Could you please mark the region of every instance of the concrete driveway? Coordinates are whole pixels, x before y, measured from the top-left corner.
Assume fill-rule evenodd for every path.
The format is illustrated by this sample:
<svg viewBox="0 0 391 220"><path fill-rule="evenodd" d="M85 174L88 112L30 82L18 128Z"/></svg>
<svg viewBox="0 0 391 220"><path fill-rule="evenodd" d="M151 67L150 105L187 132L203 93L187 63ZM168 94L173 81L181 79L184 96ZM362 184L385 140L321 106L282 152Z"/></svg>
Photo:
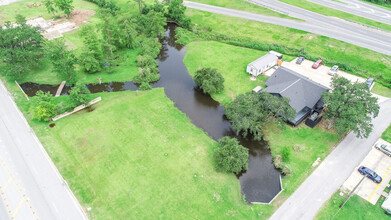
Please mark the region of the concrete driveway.
<svg viewBox="0 0 391 220"><path fill-rule="evenodd" d="M367 167L373 170L380 176L384 179L380 184L377 184L370 179L366 178L364 180L356 190L355 194L375 205L381 194L387 186L391 179L391 172L390 174L391 166L391 158L382 152L374 148L375 144L372 149L356 169L354 169L351 175L345 182L342 187L342 191L348 192L352 191L355 186L359 183L363 176L357 171L358 167L363 166ZM381 139L379 139L376 143L386 144L390 145L391 144Z"/></svg>
<svg viewBox="0 0 391 220"><path fill-rule="evenodd" d="M290 62L283 62L282 66L286 67L292 70L305 76L313 81L325 86L329 88L331 87L331 81L332 75L331 77L328 73L331 67L325 66L326 65L322 65L317 69L313 69L312 66L314 62L313 61L305 60L300 65L296 63L297 58ZM342 77L346 78L352 82L364 82L367 80L366 79L347 73L343 71L339 70L337 74ZM265 72L265 76L270 76L274 73L275 69L269 69L271 70Z"/></svg>

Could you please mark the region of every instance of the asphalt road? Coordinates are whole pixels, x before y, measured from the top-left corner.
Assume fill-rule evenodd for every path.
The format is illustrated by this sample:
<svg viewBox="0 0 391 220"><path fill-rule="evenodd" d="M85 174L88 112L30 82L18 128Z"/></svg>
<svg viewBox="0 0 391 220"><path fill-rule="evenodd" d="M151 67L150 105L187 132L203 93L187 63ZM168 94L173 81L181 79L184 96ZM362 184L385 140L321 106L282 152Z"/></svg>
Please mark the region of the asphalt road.
<svg viewBox="0 0 391 220"><path fill-rule="evenodd" d="M381 109L378 117L373 120L374 130L367 139L358 139L352 132L343 140L319 166L301 185L283 204L273 215L269 220L305 220L313 219L321 207L346 180L365 157L372 148L373 145L381 135L386 128L391 124L391 100L390 99L380 104Z"/></svg>
<svg viewBox="0 0 391 220"><path fill-rule="evenodd" d="M389 32L373 29L339 19L325 16L274 0L251 0L252 3L275 10L293 17L299 18L305 21L300 21L264 15L242 11L192 2L184 1L184 5L190 8L231 16L278 25L297 29L322 35L340 40L349 43L370 49L384 54L391 55L391 33Z"/></svg>
<svg viewBox="0 0 391 220"><path fill-rule="evenodd" d="M391 25L391 11L386 9L382 8L356 0L338 0L341 2L339 2L332 0L308 0L311 2L342 11L362 17L370 19L376 21Z"/></svg>
<svg viewBox="0 0 391 220"><path fill-rule="evenodd" d="M72 220L87 219L86 215L52 162L51 160L9 95L2 82L0 80L0 193L0 219L20 219L27 220L31 219L56 220Z"/></svg>

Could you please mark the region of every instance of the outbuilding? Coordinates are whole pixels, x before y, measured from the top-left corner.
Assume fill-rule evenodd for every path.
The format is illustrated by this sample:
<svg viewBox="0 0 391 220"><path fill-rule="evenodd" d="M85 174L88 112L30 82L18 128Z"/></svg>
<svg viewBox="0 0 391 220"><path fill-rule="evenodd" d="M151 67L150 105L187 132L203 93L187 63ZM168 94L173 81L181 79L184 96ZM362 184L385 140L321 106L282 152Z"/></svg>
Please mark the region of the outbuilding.
<svg viewBox="0 0 391 220"><path fill-rule="evenodd" d="M264 72L268 70L272 67L276 65L277 65L279 59L282 59L282 54L272 51L269 52L269 53L261 57L247 65L247 67L246 72L256 77Z"/></svg>

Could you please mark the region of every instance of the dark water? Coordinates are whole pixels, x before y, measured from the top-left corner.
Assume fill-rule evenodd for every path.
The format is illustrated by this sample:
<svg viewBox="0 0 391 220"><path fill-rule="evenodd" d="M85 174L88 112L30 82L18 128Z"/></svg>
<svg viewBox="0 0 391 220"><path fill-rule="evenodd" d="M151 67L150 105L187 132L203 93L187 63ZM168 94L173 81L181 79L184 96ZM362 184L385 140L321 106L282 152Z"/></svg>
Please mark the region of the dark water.
<svg viewBox="0 0 391 220"><path fill-rule="evenodd" d="M204 94L195 88L196 86L183 63L183 59L187 49L183 46L175 43L175 25L169 25L163 42L163 46L157 59L159 63L160 80L152 85L153 88L163 87L166 94L175 104L177 108L186 114L196 126L204 130L211 137L216 140L226 136L236 137L229 121L224 118L224 111L222 106L208 95ZM242 145L249 149L249 163L248 170L238 175L239 180L241 184L241 192L245 194L247 202L259 202L268 203L281 190L280 185L280 173L274 167L272 163L272 158L266 142L262 141L254 141L237 137ZM92 93L103 92L111 92L129 90L137 90L137 86L130 82L112 82L114 83L91 84L85 85ZM37 91L37 86L31 86L34 88L26 88L33 84L20 84L27 93ZM47 87L48 91L56 91L57 87L53 88Z"/></svg>

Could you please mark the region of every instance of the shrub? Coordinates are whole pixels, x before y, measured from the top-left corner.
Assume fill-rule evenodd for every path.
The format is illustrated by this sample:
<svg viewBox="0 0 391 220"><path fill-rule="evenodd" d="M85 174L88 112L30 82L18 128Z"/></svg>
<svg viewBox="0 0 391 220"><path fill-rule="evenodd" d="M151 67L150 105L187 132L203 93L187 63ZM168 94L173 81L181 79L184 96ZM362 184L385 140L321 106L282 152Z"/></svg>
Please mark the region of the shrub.
<svg viewBox="0 0 391 220"><path fill-rule="evenodd" d="M288 175L292 173L290 172L292 172L290 167L289 165L285 163L281 163L281 168L280 166L281 171L284 175Z"/></svg>
<svg viewBox="0 0 391 220"><path fill-rule="evenodd" d="M291 148L287 146L285 146L282 150L281 154L282 156L283 161L285 162L289 162L290 160L291 152Z"/></svg>
<svg viewBox="0 0 391 220"><path fill-rule="evenodd" d="M236 138L224 137L218 141L220 145L214 152L214 158L216 162L216 168L221 171L228 172L238 173L243 170L247 170L248 166L248 149L239 144L238 140Z"/></svg>
<svg viewBox="0 0 391 220"><path fill-rule="evenodd" d="M218 69L210 68L203 68L199 70L195 73L194 79L195 83L202 89L204 93L206 93L210 94L222 92L224 89L224 79L221 74L216 70Z"/></svg>
<svg viewBox="0 0 391 220"><path fill-rule="evenodd" d="M70 97L75 104L77 106L82 104L86 104L88 103L87 94L90 94L90 91L82 84L77 84L76 86L71 89L70 93Z"/></svg>
<svg viewBox="0 0 391 220"><path fill-rule="evenodd" d="M52 117L56 116L57 106L54 102L53 97L49 92L45 93L42 91L38 91L36 95L36 102L33 104L35 105L33 113L33 118L37 119L41 121L50 121Z"/></svg>
<svg viewBox="0 0 391 220"><path fill-rule="evenodd" d="M276 169L277 167L277 169L281 168L281 162L282 160L281 155L278 155L274 157L273 162L273 163Z"/></svg>
<svg viewBox="0 0 391 220"><path fill-rule="evenodd" d="M140 87L140 90L150 90L153 88L148 84L150 83L144 82L140 85L139 89Z"/></svg>

